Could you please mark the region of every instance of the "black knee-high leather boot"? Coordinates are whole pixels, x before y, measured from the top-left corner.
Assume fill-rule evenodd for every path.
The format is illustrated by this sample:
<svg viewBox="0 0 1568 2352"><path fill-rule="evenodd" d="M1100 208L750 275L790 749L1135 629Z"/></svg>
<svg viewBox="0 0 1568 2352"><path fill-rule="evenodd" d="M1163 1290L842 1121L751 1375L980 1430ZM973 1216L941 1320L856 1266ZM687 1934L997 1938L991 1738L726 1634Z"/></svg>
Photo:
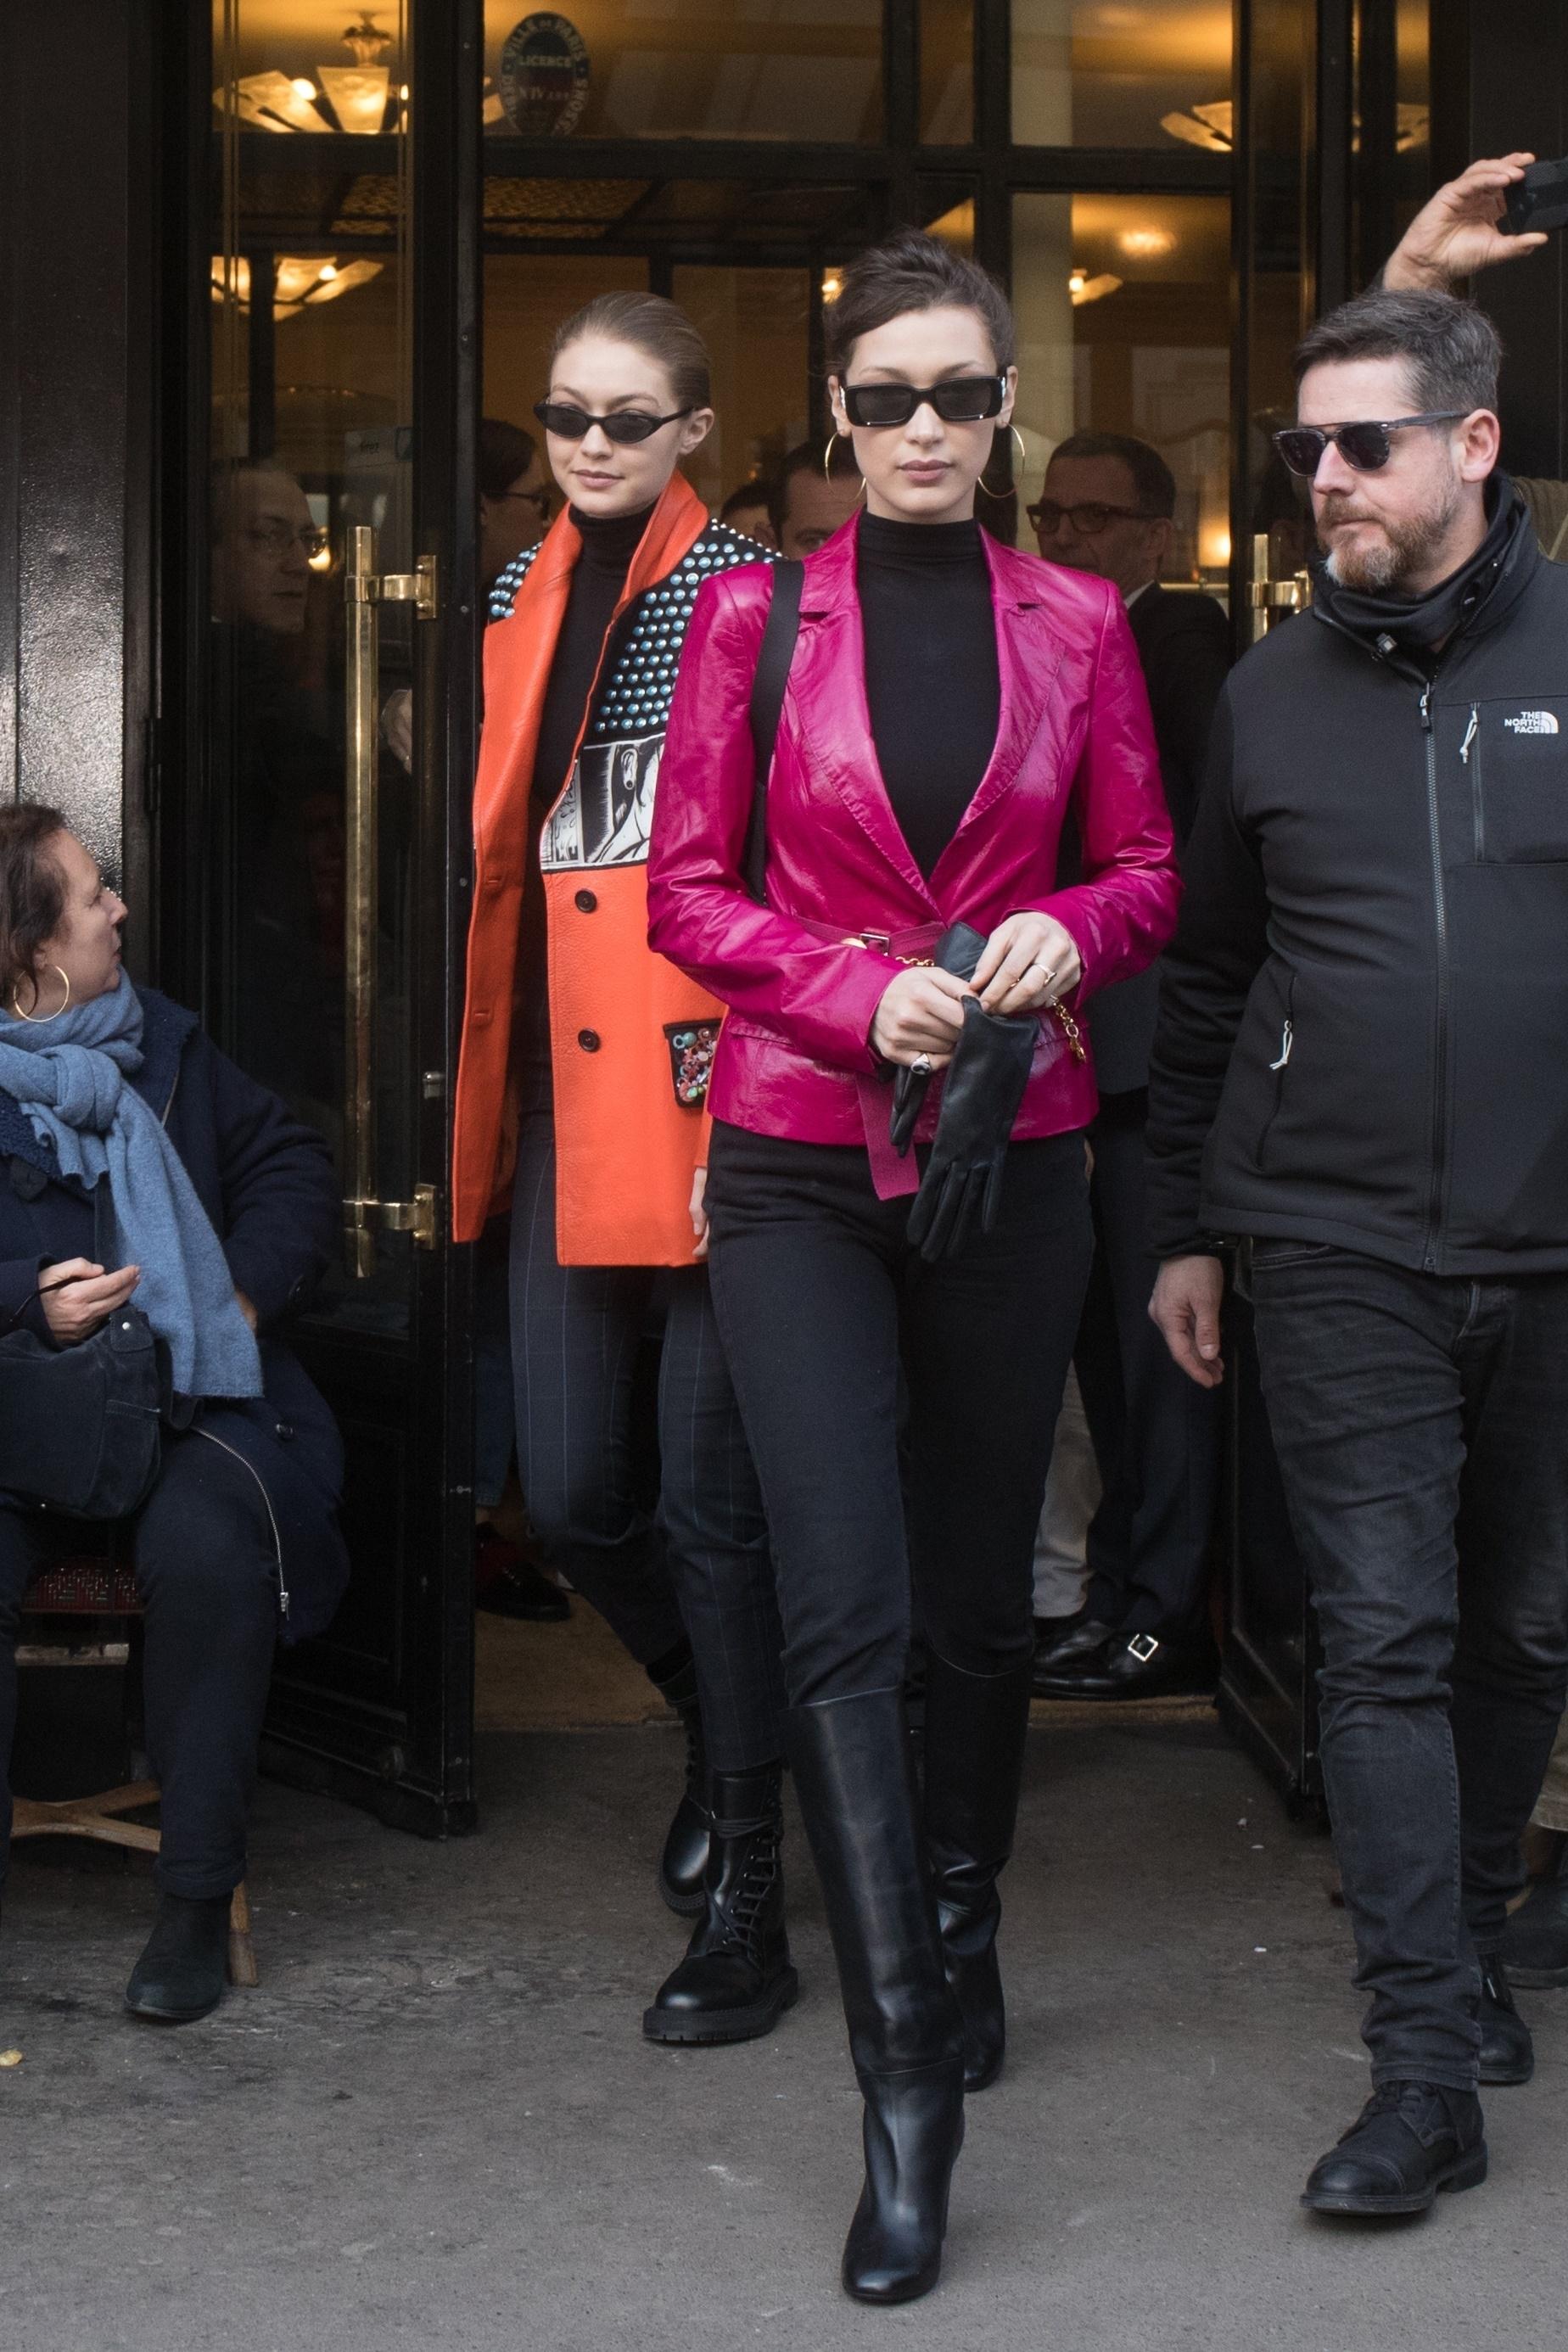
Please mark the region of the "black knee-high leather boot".
<svg viewBox="0 0 1568 2352"><path fill-rule="evenodd" d="M883 2304L914 2299L937 2284L952 2175L963 2134L963 2023L946 1979L922 1841L901 1690L892 1689L791 1709L785 1720L795 1789L822 1885L837 1958L854 2063L864 2098L865 2183L845 2248L842 2274L847 2292L858 2300Z"/></svg>
<svg viewBox="0 0 1568 2352"><path fill-rule="evenodd" d="M1005 2046L1005 2006L995 1939L1002 1906L996 1881L1012 1851L1027 1729L1033 1660L996 1675L971 1675L928 1649L924 1733L924 1821L947 1978L963 2016L965 2090L986 2088L1001 2071Z"/></svg>

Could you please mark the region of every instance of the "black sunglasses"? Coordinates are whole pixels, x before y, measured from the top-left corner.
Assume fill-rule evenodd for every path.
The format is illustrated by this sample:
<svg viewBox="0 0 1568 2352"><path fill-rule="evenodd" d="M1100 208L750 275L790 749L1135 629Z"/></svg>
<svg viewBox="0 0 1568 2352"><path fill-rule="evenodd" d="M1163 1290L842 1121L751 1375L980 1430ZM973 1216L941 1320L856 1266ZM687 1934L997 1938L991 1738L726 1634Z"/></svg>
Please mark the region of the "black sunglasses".
<svg viewBox="0 0 1568 2352"><path fill-rule="evenodd" d="M1095 536L1102 532L1112 520L1152 520L1163 519L1134 509L1100 502L1083 502L1068 507L1045 499L1026 507L1026 511L1036 530L1053 537L1059 530L1064 520L1069 520L1075 531L1081 536Z"/></svg>
<svg viewBox="0 0 1568 2352"><path fill-rule="evenodd" d="M1005 376L959 376L923 388L897 383L842 386L844 404L848 421L858 426L888 427L907 425L920 406L929 403L940 418L948 423L976 422L999 415L1006 394Z"/></svg>
<svg viewBox="0 0 1568 2352"><path fill-rule="evenodd" d="M532 412L544 429L554 436L581 441L596 424L612 443L622 446L644 443L662 427L693 413L689 405L667 415L656 415L632 408L600 415L593 415L574 404L544 401L536 404Z"/></svg>
<svg viewBox="0 0 1568 2352"><path fill-rule="evenodd" d="M1331 428L1296 426L1276 432L1271 438L1284 463L1293 474L1309 479L1314 478L1326 448L1332 443L1349 466L1357 472L1376 472L1386 466L1392 454L1391 435L1397 430L1435 425L1457 420L1468 412L1427 412L1390 420L1355 422Z"/></svg>

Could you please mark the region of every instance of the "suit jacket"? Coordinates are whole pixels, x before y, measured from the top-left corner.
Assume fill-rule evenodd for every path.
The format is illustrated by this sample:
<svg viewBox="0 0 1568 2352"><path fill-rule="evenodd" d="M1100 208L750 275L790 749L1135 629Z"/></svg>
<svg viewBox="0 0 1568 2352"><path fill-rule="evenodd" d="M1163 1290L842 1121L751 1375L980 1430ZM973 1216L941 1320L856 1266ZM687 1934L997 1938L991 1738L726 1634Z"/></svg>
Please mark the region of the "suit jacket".
<svg viewBox="0 0 1568 2352"><path fill-rule="evenodd" d="M1127 614L1150 698L1166 801L1178 845L1184 845L1193 824L1215 709L1230 664L1230 630L1224 608L1205 593L1167 591L1156 582L1137 597ZM1157 963L1095 999L1088 1017L1102 1093L1131 1092L1146 1087L1158 1003L1159 972Z"/></svg>
<svg viewBox="0 0 1568 2352"><path fill-rule="evenodd" d="M773 761L767 801L767 904L749 898L741 874L752 802L752 687L773 583L763 566L729 572L702 588L688 634L666 743L648 867L650 942L730 1007L715 1064L710 1106L716 1117L757 1132L819 1143L855 1144L865 1130L858 1079L875 1073L869 1027L882 992L901 967L887 945L903 932L963 920L987 933L1011 912L1037 908L1057 917L1077 943L1084 970L1079 1001L1149 963L1172 932L1179 890L1146 695L1121 600L1105 583L984 540L997 629L1002 709L992 758L963 817L929 878L916 866L891 809L871 734L856 578L858 517L805 562L799 632ZM1055 1020L1043 1022L1015 1135L1040 1138L1087 1125L1097 1106L1091 1067L1070 1057ZM1057 849L1069 803L1083 844L1083 879L1059 887ZM919 1134L931 1133L937 1101L929 1097Z"/></svg>

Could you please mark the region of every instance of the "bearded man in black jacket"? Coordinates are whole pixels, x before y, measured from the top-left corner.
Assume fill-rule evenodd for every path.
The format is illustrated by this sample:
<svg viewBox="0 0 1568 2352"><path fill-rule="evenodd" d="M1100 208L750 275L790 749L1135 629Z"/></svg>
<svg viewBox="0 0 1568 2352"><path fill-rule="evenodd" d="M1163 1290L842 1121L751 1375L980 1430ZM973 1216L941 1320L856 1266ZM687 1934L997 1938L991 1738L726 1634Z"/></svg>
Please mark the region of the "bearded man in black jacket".
<svg viewBox="0 0 1568 2352"><path fill-rule="evenodd" d="M1345 305L1311 331L1297 352L1298 425L1277 436L1286 462L1309 481L1323 562L1312 612L1256 646L1227 681L1186 866L1184 921L1166 960L1150 1093L1152 1234L1162 1265L1151 1309L1180 1366L1205 1388L1220 1381L1221 1239L1237 1239L1274 1440L1323 1636L1321 1752L1345 1898L1355 1931L1374 2096L1310 2179L1304 2202L1333 2213L1412 2212L1486 2176L1479 2083L1527 2080L1533 2056L1498 1957L1520 1852L1568 1688L1568 570L1544 562L1514 488L1498 471L1497 337L1481 314L1441 293L1374 291Z"/></svg>

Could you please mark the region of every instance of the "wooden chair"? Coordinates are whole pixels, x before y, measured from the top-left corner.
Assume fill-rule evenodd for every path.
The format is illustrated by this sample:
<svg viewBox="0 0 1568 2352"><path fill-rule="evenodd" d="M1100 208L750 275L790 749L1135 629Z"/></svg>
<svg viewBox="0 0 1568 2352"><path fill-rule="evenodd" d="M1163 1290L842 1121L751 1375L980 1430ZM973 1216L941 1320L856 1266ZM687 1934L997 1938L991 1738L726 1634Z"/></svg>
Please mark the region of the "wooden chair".
<svg viewBox="0 0 1568 2352"><path fill-rule="evenodd" d="M156 1854L161 1848L161 1831L121 1817L157 1804L160 1793L156 1781L142 1780L124 1784L90 1796L48 1801L14 1797L13 1841L41 1835L76 1837ZM30 1587L23 1604L24 1617L128 1619L142 1614L130 1566L108 1557L67 1559L47 1570ZM259 1983L246 1887L243 1882L235 1889L230 1908L227 1970L231 1984L251 1988ZM128 1644L102 1642L84 1645L93 1661L119 1664L128 1654ZM47 1643L18 1646L18 1663L37 1662L59 1654L61 1643ZM69 1654L81 1657L83 1646L71 1644Z"/></svg>

